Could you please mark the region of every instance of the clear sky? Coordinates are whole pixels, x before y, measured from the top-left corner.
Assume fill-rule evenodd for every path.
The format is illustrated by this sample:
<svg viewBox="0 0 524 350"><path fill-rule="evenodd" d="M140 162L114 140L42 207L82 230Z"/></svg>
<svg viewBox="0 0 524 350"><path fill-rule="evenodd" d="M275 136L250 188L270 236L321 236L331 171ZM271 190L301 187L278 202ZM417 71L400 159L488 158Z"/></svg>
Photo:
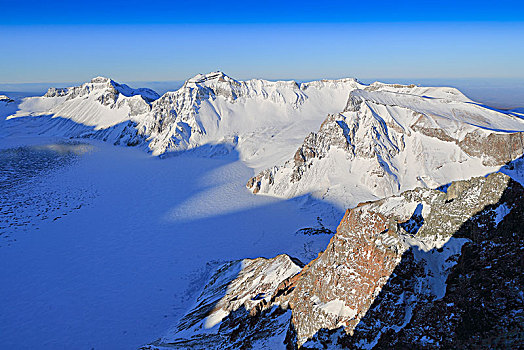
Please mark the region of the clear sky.
<svg viewBox="0 0 524 350"><path fill-rule="evenodd" d="M85 81L96 75L108 76L118 81L153 81L184 80L198 73L221 70L238 79L258 77L272 79L286 78L307 79L344 77L419 78L524 78L524 2L516 1L300 1L136 1L0 1L0 83Z"/></svg>

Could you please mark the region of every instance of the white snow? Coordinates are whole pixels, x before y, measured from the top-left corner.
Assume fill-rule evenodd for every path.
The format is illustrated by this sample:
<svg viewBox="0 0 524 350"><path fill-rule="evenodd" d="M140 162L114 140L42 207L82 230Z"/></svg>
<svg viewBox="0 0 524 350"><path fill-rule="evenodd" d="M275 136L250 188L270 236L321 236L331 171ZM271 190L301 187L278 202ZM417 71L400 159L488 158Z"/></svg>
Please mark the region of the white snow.
<svg viewBox="0 0 524 350"><path fill-rule="evenodd" d="M323 311L330 314L351 319L355 317L357 313L357 311L345 305L344 301L339 299L335 299L325 303L318 306Z"/></svg>
<svg viewBox="0 0 524 350"><path fill-rule="evenodd" d="M495 224L497 227L499 223L503 220L505 216L511 212L511 208L506 205L508 204L504 203L495 208Z"/></svg>
<svg viewBox="0 0 524 350"><path fill-rule="evenodd" d="M186 296L186 291L199 277L207 262L263 256L272 257L284 252L307 261L327 245L328 235L304 236L294 234L298 228L315 226L318 212L303 209L299 200L287 201L253 195L243 186L253 172L232 154L226 157L210 158L182 156L160 160L137 149L119 147L92 141L93 150L81 156L78 162L59 172L47 175L40 180L46 187L60 191L86 190L97 195L80 208L56 220L42 220L34 213L29 220L36 225L10 231L0 238L0 280L5 282L0 290L0 348L23 349L90 348L130 349L152 341L165 332L191 305L193 294ZM2 144L11 147L18 143L39 145L39 140L2 139ZM185 211L183 215L176 209L182 204ZM25 191L36 191L28 184Z"/></svg>
<svg viewBox="0 0 524 350"><path fill-rule="evenodd" d="M218 324L228 315L229 315L229 312L223 309L218 309L206 317L206 318L204 322L204 327L207 329L211 328Z"/></svg>
<svg viewBox="0 0 524 350"><path fill-rule="evenodd" d="M421 250L413 249L416 258L425 260L426 276L428 286L436 299L440 299L444 297L446 290L446 281L450 271L453 266L456 265L458 257L461 252L462 246L470 240L463 238L459 238L451 237L441 246L442 252L438 252L434 247L431 251L424 251L424 247Z"/></svg>

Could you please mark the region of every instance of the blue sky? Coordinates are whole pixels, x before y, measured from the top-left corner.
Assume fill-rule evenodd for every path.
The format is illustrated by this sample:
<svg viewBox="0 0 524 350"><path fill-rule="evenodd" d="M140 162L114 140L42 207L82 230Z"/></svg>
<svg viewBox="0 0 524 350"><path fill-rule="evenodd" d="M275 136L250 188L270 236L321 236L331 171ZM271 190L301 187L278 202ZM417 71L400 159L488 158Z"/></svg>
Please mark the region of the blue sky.
<svg viewBox="0 0 524 350"><path fill-rule="evenodd" d="M359 1L290 2L278 1L252 2L200 1L97 1L83 2L69 1L37 2L0 0L2 11L0 18L0 83L85 81L96 75L104 75L120 81L162 81L186 79L198 73L221 70L238 79L257 77L272 79L287 78L304 79L331 78L343 76L393 78L509 78L524 79L524 5L517 1L482 2L426 1Z"/></svg>

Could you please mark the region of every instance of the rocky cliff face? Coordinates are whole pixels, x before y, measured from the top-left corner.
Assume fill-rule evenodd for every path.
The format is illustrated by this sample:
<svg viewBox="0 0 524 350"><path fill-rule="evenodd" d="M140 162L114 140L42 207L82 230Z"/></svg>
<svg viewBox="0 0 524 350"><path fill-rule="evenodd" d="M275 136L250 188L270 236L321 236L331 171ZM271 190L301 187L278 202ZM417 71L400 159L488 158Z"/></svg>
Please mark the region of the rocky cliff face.
<svg viewBox="0 0 524 350"><path fill-rule="evenodd" d="M335 348L377 348L381 349L410 347L427 348L509 348L518 347L522 340L522 284L522 265L514 262L522 260L520 252L523 248L524 231L520 223L523 217L522 198L524 192L521 185L500 174L493 174L486 178L479 178L452 184L447 193L439 195L444 205L432 206L438 210L429 212L417 235L429 237L447 232L454 232L450 241L426 252L414 247L406 251L386 282L356 326L342 330L320 331L303 347L320 348L329 342ZM438 288L426 288L428 278L440 283L428 285ZM439 255L443 264L434 264ZM457 244L462 245L462 249L457 249Z"/></svg>
<svg viewBox="0 0 524 350"><path fill-rule="evenodd" d="M447 281L461 256L462 247L469 247L482 240L491 238L501 221L515 208L514 216L519 210L518 198L522 197L523 191L521 186L503 174L493 174L486 178L476 178L466 181L453 182L445 194L436 190L416 190L406 192L399 196L364 205L348 211L326 251L316 260L312 262L297 284L290 303L293 308L293 320L299 345L316 334L321 328L332 329L342 326L345 332L356 337L343 337L351 344L358 343L362 347L373 346L383 333L395 334L412 322L413 315L416 310L441 300L450 291L447 287ZM324 306L334 300L352 312L350 314L320 313L321 317L311 317L317 305ZM305 295L314 295L314 300L304 303ZM513 241L516 249L523 242ZM508 236L518 235L520 231L513 231ZM436 341L437 335L427 335Z"/></svg>
<svg viewBox="0 0 524 350"><path fill-rule="evenodd" d="M349 197L349 201L341 203L346 206L357 205L350 198L366 199L381 198L420 186L434 188L456 179L485 174L521 156L524 152L524 120L511 113L502 113L474 103L454 89L438 88L422 90L421 87L373 84L365 88L351 91L344 112L337 114L329 115L322 124L318 132L309 134L291 159L282 166L276 166L262 172L248 181L247 187L255 193L262 193L284 197L291 197L311 192L325 199L337 201L338 197Z"/></svg>
<svg viewBox="0 0 524 350"><path fill-rule="evenodd" d="M197 299L193 308L181 319L179 323L171 333L142 349L152 349L163 347L184 349L235 348L251 347L258 348L266 347L271 348L273 344L281 345L286 335L286 327L291 314L278 306L273 297L282 283L297 275L303 265L298 261L286 255L280 255L271 259L260 258L229 262L217 268Z"/></svg>
<svg viewBox="0 0 524 350"><path fill-rule="evenodd" d="M205 338L201 329L186 339L200 339L202 348L219 348L226 345L230 348L355 348L359 349L416 347L427 348L482 346L517 346L522 339L522 276L521 251L524 247L524 230L522 226L524 188L505 174L495 173L488 176L454 182L437 190L419 188L377 201L365 203L347 211L326 250L300 270L297 266L280 275L267 291L253 290L250 283L228 283L227 293L223 300L238 300L246 306L244 312L226 315L216 326L221 337ZM167 348L181 345L168 336L147 348ZM257 331L268 330L265 336L273 341L272 345L256 346ZM251 271L250 281L266 278L267 272ZM199 316L199 323L216 314L208 310ZM291 263L286 256L278 256L277 261ZM252 300L249 305L245 303L246 295Z"/></svg>

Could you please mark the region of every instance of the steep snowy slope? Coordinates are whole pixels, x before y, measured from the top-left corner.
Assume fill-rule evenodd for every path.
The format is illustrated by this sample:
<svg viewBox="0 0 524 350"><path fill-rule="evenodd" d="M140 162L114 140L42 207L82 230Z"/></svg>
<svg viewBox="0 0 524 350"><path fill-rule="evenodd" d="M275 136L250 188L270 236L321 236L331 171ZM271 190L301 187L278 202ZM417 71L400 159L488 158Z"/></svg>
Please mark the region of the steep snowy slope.
<svg viewBox="0 0 524 350"><path fill-rule="evenodd" d="M99 129L106 128L125 121L134 119L133 117L147 113L150 109L149 103L160 97L151 89L133 89L124 84L119 84L108 78L98 77L80 86L67 88L50 88L44 96L27 98L19 105L19 110L15 116L40 115L50 115L70 119L74 122Z"/></svg>
<svg viewBox="0 0 524 350"><path fill-rule="evenodd" d="M316 133L309 134L293 157L282 166L267 169L249 181L247 185L254 193L263 193L284 197L290 197L313 192L318 196L341 204L347 207L356 205L361 200L379 198L420 186L434 188L451 181L485 174L522 155L524 151L524 120L511 113L503 113L472 102L454 88L424 88L412 86L388 85L375 83L363 89L352 90L343 113L329 115Z"/></svg>

